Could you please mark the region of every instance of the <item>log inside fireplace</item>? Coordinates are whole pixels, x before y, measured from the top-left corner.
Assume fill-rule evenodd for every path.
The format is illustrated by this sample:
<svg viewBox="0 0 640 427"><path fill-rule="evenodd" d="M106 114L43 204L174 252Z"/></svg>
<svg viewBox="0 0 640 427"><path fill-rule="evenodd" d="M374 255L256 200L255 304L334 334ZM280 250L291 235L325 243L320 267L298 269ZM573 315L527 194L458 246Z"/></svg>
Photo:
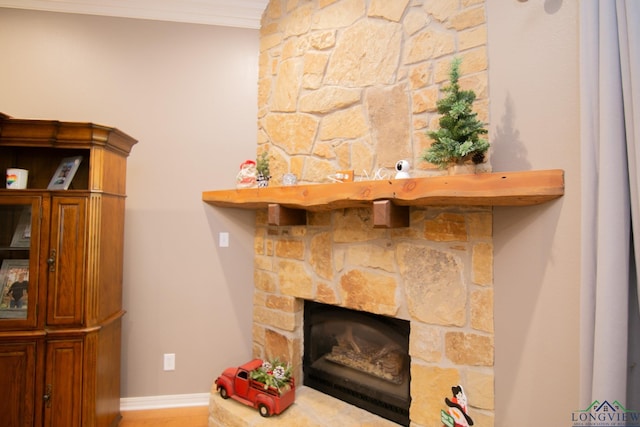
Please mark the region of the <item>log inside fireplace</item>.
<svg viewBox="0 0 640 427"><path fill-rule="evenodd" d="M309 301L305 301L304 320L304 347L303 368L305 385L369 411L404 426L409 426L410 386L410 361L408 353L409 335L410 326L408 321Z"/></svg>

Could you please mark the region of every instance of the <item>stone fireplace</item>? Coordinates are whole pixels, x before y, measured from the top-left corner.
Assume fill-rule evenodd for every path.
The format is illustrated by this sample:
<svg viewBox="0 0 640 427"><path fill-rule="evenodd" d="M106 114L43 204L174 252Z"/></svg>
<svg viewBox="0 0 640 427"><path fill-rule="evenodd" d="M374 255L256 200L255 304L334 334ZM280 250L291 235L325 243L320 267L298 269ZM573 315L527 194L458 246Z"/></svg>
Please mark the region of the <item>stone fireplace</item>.
<svg viewBox="0 0 640 427"><path fill-rule="evenodd" d="M464 385L476 426L493 426L493 362L492 217L491 208L451 208L412 208L410 228L384 230L372 228L369 209L348 209L330 212L308 212L308 226L276 227L267 225L266 212L259 211L255 242L254 353L258 357L290 360L296 366L296 378L302 378L304 301L313 301L409 321L410 389L411 400L410 417L413 426L440 426L440 409L446 409L443 398L450 397L451 385Z"/></svg>
<svg viewBox="0 0 640 427"><path fill-rule="evenodd" d="M463 384L475 426L493 426L494 393L493 382L493 328L492 217L491 208L428 207L411 209L410 227L394 229L374 229L371 223L370 210L357 208L322 212L307 212L307 226L278 227L267 225L267 211L257 210L255 246L255 277L253 343L255 357L292 361L297 380L304 378L302 371L304 348L304 302L311 301L404 320L409 323L410 391L411 402L409 412L411 427L441 427L440 410L445 409L444 398L450 397L452 385ZM234 409L245 410L259 418L256 411L236 405ZM322 426L333 425L329 419L326 424L312 424ZM238 422L238 426L258 426ZM212 402L223 400L214 395ZM294 412L279 417L294 416Z"/></svg>
<svg viewBox="0 0 640 427"><path fill-rule="evenodd" d="M339 170L352 170L359 180L382 168L391 171L398 159L408 159L415 177L441 173L418 159L429 142L424 131L435 126L438 116L434 106L453 56L462 57L461 86L476 90L479 118L487 121L488 102L485 13L483 0L271 0L263 15L260 37L260 61L258 101L258 152L269 151L273 187L287 171L295 174L301 183L322 183ZM398 319L409 324L410 425L414 427L441 427L440 414L453 385L464 385L475 427L493 427L494 393L493 278L492 209L487 207L411 207L409 227L390 229L374 228L370 208L308 211L305 226L270 226L266 210L258 210L255 235L253 352L256 357L285 359L293 364L296 379L303 379L304 314L305 300ZM281 417L283 425L296 425L296 421ZM232 422L228 425L257 425Z"/></svg>

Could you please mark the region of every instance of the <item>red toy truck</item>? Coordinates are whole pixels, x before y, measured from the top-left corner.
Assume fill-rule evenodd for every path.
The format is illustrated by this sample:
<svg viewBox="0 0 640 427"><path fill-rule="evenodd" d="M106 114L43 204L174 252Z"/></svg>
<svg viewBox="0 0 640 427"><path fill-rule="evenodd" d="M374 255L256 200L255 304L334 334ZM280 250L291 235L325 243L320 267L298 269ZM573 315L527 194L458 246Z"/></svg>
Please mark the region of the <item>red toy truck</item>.
<svg viewBox="0 0 640 427"><path fill-rule="evenodd" d="M277 389L272 387L265 389L263 384L250 378L250 372L261 367L264 362L260 359L255 359L238 367L232 367L225 369L221 375L216 379L215 383L222 399L232 398L244 404L258 409L261 416L268 417L273 414L280 414L294 402L295 396L295 385L292 377L289 390L279 392Z"/></svg>

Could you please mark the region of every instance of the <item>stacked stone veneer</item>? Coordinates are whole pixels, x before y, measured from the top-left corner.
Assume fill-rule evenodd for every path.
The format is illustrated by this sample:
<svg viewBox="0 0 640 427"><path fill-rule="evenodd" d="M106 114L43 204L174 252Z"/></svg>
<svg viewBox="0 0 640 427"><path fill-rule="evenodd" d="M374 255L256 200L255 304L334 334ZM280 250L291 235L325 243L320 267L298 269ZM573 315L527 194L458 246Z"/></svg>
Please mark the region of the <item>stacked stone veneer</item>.
<svg viewBox="0 0 640 427"><path fill-rule="evenodd" d="M461 85L478 93L476 108L482 120L487 120L487 67L485 10L483 0L271 0L263 16L261 34L258 153L268 149L271 162L272 185L278 185L283 174L291 171L304 183L327 182L327 175L350 168L359 176L381 167L391 169L398 159L409 159L414 167L414 175L434 172L434 168L417 161L429 142L424 130L437 124L435 105L441 85L446 84L450 61L455 55L463 58ZM308 212L308 226L268 227L266 212L258 211L255 242L254 353L257 357L287 359L295 365L297 378L301 378L304 299L410 320L411 324L410 344L411 366L411 426L441 427L440 412L453 384L464 384L476 427L493 426L494 393L493 382L493 280L492 213L490 208L411 208L411 227L391 230L373 229L370 209L347 209L328 212Z"/></svg>
<svg viewBox="0 0 640 427"><path fill-rule="evenodd" d="M456 55L462 59L460 84L465 89L473 89L477 95L475 108L481 120L487 120L488 100L485 8L483 0L271 0L264 14L262 22L258 106L259 123L258 151L269 150L274 184L279 184L283 173L292 172L303 182L324 182L335 170L353 169L358 176L384 166L392 169L398 159L409 159L417 173L430 166L418 160L430 141L424 130L437 127L436 103L442 85L447 83L451 59Z"/></svg>

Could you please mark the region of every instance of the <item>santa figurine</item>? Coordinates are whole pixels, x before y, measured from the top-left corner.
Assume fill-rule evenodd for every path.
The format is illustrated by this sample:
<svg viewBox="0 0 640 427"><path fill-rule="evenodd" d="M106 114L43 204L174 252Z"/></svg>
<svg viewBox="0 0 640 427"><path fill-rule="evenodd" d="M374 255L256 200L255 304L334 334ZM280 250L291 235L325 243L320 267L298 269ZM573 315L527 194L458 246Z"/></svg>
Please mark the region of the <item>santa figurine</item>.
<svg viewBox="0 0 640 427"><path fill-rule="evenodd" d="M251 188L256 186L256 162L252 160L247 160L240 165L240 170L236 177L236 187L240 189L241 188Z"/></svg>

